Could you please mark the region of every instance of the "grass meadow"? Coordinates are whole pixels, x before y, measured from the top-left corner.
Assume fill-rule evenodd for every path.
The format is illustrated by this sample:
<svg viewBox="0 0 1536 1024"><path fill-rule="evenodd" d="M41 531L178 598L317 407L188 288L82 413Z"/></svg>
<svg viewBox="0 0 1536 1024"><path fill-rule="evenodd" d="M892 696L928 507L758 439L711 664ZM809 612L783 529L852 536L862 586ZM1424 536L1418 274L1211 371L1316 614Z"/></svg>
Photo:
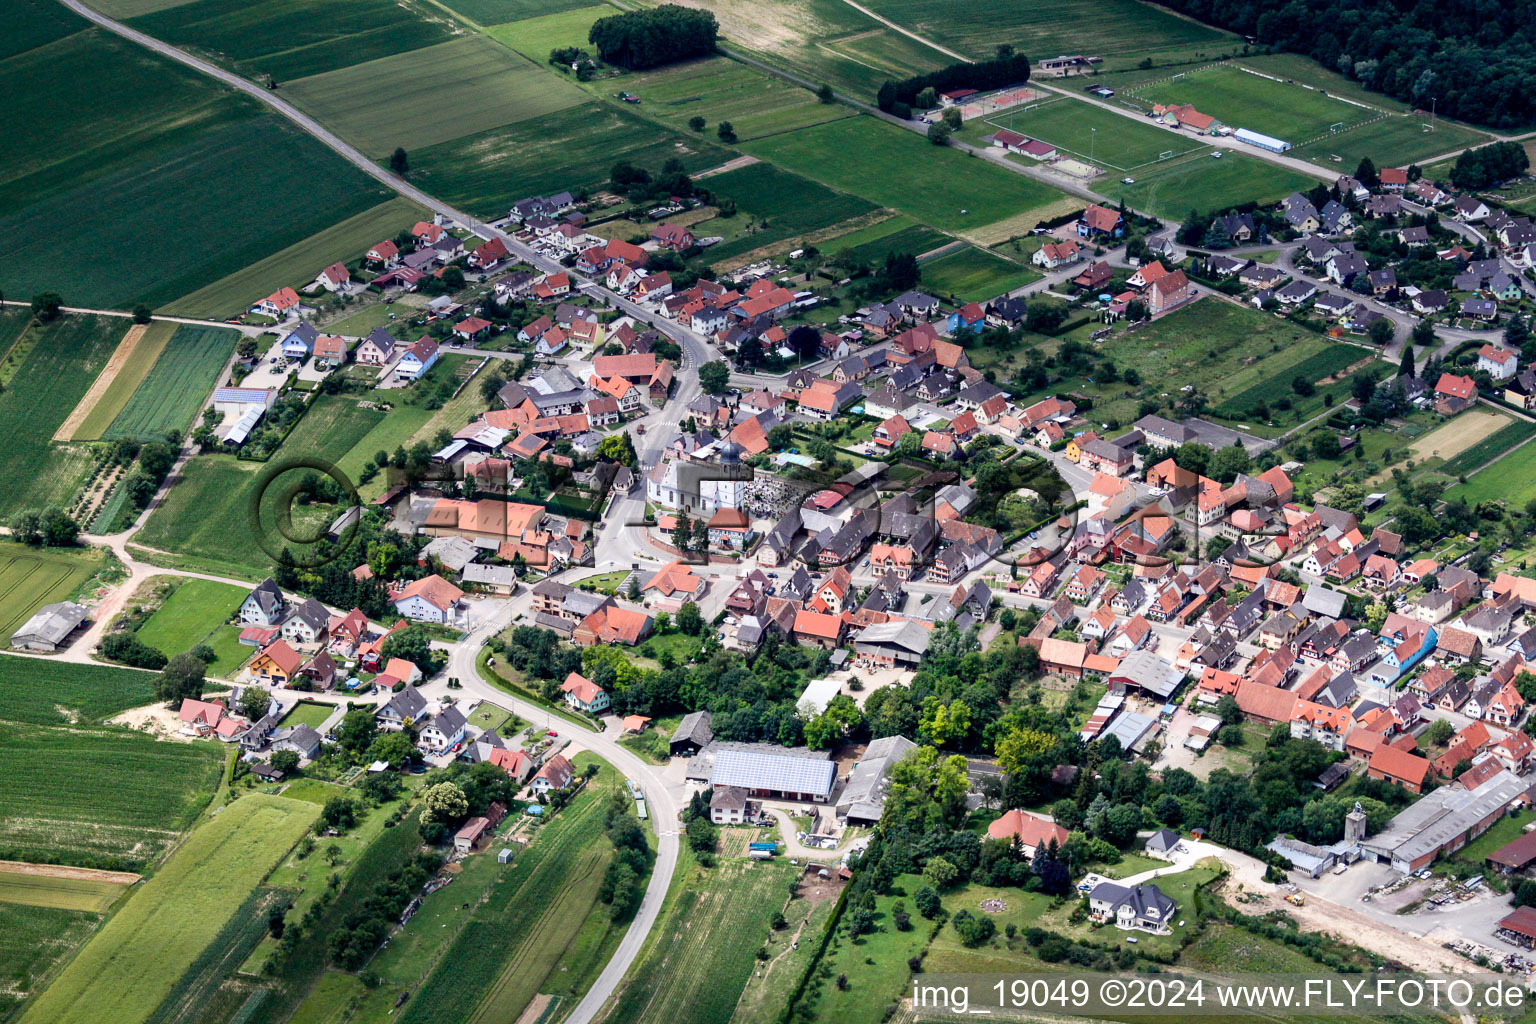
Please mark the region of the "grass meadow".
<svg viewBox="0 0 1536 1024"><path fill-rule="evenodd" d="M711 261L722 261L781 241L790 249L789 241L825 231L842 222L874 213L878 207L856 196L829 188L763 161L707 178L707 185L714 194L735 200L739 209L735 217L708 221L695 230L711 234L723 229L738 230L752 224L754 229L709 249Z"/></svg>
<svg viewBox="0 0 1536 1024"><path fill-rule="evenodd" d="M190 324L172 325L174 332L151 368L103 435L106 439L129 438L145 441L163 437L172 430L185 433L204 404L240 338L239 332L233 329ZM118 381L114 380L113 391L117 390Z"/></svg>
<svg viewBox="0 0 1536 1024"><path fill-rule="evenodd" d="M789 170L910 215L937 228L963 234L980 231L1004 221L1023 225L1016 233L1023 234L1039 219L1032 212L1060 202L1065 196L1050 187L954 149L933 146L918 135L870 117L856 117L814 126L743 144L742 149Z"/></svg>
<svg viewBox="0 0 1536 1024"><path fill-rule="evenodd" d="M923 289L953 303L989 300L1038 279L1041 275L1031 267L1010 261L985 250L967 246L954 251L943 254L920 265Z"/></svg>
<svg viewBox="0 0 1536 1024"><path fill-rule="evenodd" d="M262 795L249 795L230 805L200 827L110 921L33 1004L21 1020L38 1024L92 1024L105 1020L134 1024L145 1021L170 993L178 980L250 896L255 888L319 816L317 805Z"/></svg>
<svg viewBox="0 0 1536 1024"><path fill-rule="evenodd" d="M587 94L572 83L482 36L469 36L292 81L283 90L310 113L376 159L386 158L398 145L412 151L532 117L558 112L587 101ZM380 82L390 83L385 96L380 89Z"/></svg>
<svg viewBox="0 0 1536 1024"><path fill-rule="evenodd" d="M1011 129L1029 137L1040 139L1087 162L1091 159L1096 166L1127 172L1157 161L1162 153L1170 152L1177 156L1207 148L1192 136L1179 135L1132 119L1089 103L1062 97L1044 103L1034 110L997 114L988 120L994 127Z"/></svg>
<svg viewBox="0 0 1536 1024"><path fill-rule="evenodd" d="M488 36L520 53L536 64L545 65L554 49L568 47L589 48L588 36L592 24L597 20L615 13L614 8L604 4L567 8L557 5L550 11L492 27L485 30Z"/></svg>
<svg viewBox="0 0 1536 1024"><path fill-rule="evenodd" d="M88 449L53 444L51 439L83 397L122 337L126 322L118 318L69 313L48 324L32 328L31 346L0 397L0 436L8 440L7 456L0 468L0 520L22 510L61 503L76 493L92 461ZM0 348L9 348L9 340L19 334L27 318L16 310L0 312Z"/></svg>
<svg viewBox="0 0 1536 1024"><path fill-rule="evenodd" d="M952 237L921 224L904 215L898 215L873 225L832 239L822 246L824 251L839 253L847 252L855 259L871 265L881 264L888 253L909 253L919 255L942 248L954 242Z"/></svg>
<svg viewBox="0 0 1536 1024"><path fill-rule="evenodd" d="M184 579L176 590L137 631L139 640L171 656L186 651L204 642L232 617L247 594L247 589L210 580Z"/></svg>
<svg viewBox="0 0 1536 1024"><path fill-rule="evenodd" d="M562 189L593 188L606 184L612 165L623 160L655 171L669 158L679 158L690 173L723 164L732 154L705 137L674 133L609 104L596 102L521 121L411 153L412 180L425 190L481 217L504 216L511 203L530 195L545 194Z"/></svg>
<svg viewBox="0 0 1536 1024"><path fill-rule="evenodd" d="M492 26L589 7L592 0L447 0L444 5L459 14L483 26Z"/></svg>
<svg viewBox="0 0 1536 1024"><path fill-rule="evenodd" d="M0 903L24 905L96 912L104 912L123 895L133 878L126 874L121 882L107 878L79 878L17 872L0 868Z"/></svg>
<svg viewBox="0 0 1536 1024"><path fill-rule="evenodd" d="M1226 152L1221 159L1213 159L1206 150L1139 170L1132 185L1099 182L1101 192L1138 210L1173 219L1183 219L1191 209L1216 211L1247 202L1272 203L1294 191L1305 191L1318 183L1313 177L1236 152Z"/></svg>
<svg viewBox="0 0 1536 1024"><path fill-rule="evenodd" d="M67 599L101 568L104 560L94 552L82 549L34 548L4 540L0 545L0 635L7 638L43 605ZM0 696L0 709L4 707L4 697Z"/></svg>
<svg viewBox="0 0 1536 1024"><path fill-rule="evenodd" d="M7 33L0 41L0 60L35 48L78 31L84 27L84 22L70 11L48 0L16 0L7 11Z"/></svg>
<svg viewBox="0 0 1536 1024"><path fill-rule="evenodd" d="M1536 444L1527 444L1469 477L1465 483L1455 486L1444 495L1448 499L1460 498L1474 505L1483 501L1498 500L1513 508L1520 508L1536 497Z"/></svg>

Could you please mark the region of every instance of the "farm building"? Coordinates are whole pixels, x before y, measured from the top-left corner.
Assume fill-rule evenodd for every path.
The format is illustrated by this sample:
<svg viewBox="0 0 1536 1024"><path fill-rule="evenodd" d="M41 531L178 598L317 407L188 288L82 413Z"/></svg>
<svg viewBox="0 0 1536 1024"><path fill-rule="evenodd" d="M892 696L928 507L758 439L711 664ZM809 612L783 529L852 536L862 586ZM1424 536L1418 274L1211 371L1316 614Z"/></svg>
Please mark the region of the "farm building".
<svg viewBox="0 0 1536 1024"><path fill-rule="evenodd" d="M1510 808L1527 802L1527 783L1512 772L1505 769L1475 788L1468 789L1459 784L1442 787L1419 800L1392 818L1380 834L1362 840L1361 847L1366 856L1379 862L1390 862L1395 870L1407 872L1419 869L1441 854L1454 852L1484 832Z"/></svg>
<svg viewBox="0 0 1536 1024"><path fill-rule="evenodd" d="M58 602L43 606L12 634L10 644L13 648L51 652L56 651L66 642L70 635L87 617L88 611L85 606L71 602Z"/></svg>
<svg viewBox="0 0 1536 1024"><path fill-rule="evenodd" d="M1247 129L1241 128L1234 131L1234 138L1239 141L1265 149L1272 152L1281 153L1291 150L1291 144L1282 140Z"/></svg>
<svg viewBox="0 0 1536 1024"><path fill-rule="evenodd" d="M849 824L877 824L882 814L887 785L886 777L890 769L917 746L914 742L898 735L873 740L868 746L863 755L850 772L847 784L837 803L837 814Z"/></svg>
<svg viewBox="0 0 1536 1024"><path fill-rule="evenodd" d="M672 756L692 756L712 742L711 717L709 711L694 711L685 716L670 740L670 752Z"/></svg>
<svg viewBox="0 0 1536 1024"><path fill-rule="evenodd" d="M739 786L752 797L824 802L829 799L836 783L836 766L824 751L814 751L807 748L787 748L771 744L728 742L712 742L689 760L686 773L687 779L707 782L713 786Z"/></svg>

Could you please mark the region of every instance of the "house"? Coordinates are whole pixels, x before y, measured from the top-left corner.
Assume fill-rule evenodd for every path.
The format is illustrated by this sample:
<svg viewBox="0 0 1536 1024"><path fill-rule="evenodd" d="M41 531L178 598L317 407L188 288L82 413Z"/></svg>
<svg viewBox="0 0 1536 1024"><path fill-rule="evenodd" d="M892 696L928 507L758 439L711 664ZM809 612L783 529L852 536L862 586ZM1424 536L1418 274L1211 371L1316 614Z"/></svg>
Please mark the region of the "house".
<svg viewBox="0 0 1536 1024"><path fill-rule="evenodd" d="M279 638L256 655L245 669L253 677L273 685L285 686L297 676L304 663L304 658L286 642Z"/></svg>
<svg viewBox="0 0 1536 1024"><path fill-rule="evenodd" d="M575 779L575 771L571 762L562 755L556 754L543 764L530 782L530 788L534 794L545 794L553 790L562 790L568 788Z"/></svg>
<svg viewBox="0 0 1536 1024"><path fill-rule="evenodd" d="M1427 289L1419 292L1410 298L1410 304L1414 311L1422 316L1430 316L1442 311L1449 305L1450 297L1444 289Z"/></svg>
<svg viewBox="0 0 1536 1024"><path fill-rule="evenodd" d="M398 342L386 329L379 327L370 332L356 347L355 358L358 365L383 366L393 360Z"/></svg>
<svg viewBox="0 0 1536 1024"><path fill-rule="evenodd" d="M330 615L323 605L314 599L310 598L297 605L283 621L280 632L283 639L291 643L311 644L321 642L324 638L329 627Z"/></svg>
<svg viewBox="0 0 1536 1024"><path fill-rule="evenodd" d="M694 246L695 242L695 237L685 226L663 222L652 227L649 232L649 236L662 248L677 252L682 252Z"/></svg>
<svg viewBox="0 0 1536 1024"><path fill-rule="evenodd" d="M323 269L314 281L314 285L332 293L344 290L350 282L350 273L344 263L337 262Z"/></svg>
<svg viewBox="0 0 1536 1024"><path fill-rule="evenodd" d="M1493 299L1475 298L1464 299L1459 311L1462 317L1487 321L1491 321L1497 318L1497 304Z"/></svg>
<svg viewBox="0 0 1536 1024"><path fill-rule="evenodd" d="M452 705L444 708L421 725L417 741L424 749L436 751L448 750L463 740L467 721L463 713Z"/></svg>
<svg viewBox="0 0 1536 1024"><path fill-rule="evenodd" d="M1089 265L1072 281L1073 285L1086 291L1092 291L1103 287L1114 277L1113 270L1106 261L1100 260Z"/></svg>
<svg viewBox="0 0 1536 1024"><path fill-rule="evenodd" d="M499 237L495 237L475 248L468 256L468 263L476 269L485 270L492 267L509 256L509 252L503 240Z"/></svg>
<svg viewBox="0 0 1536 1024"><path fill-rule="evenodd" d="M395 374L397 378L408 380L417 380L437 362L439 351L439 345L429 338L423 338L402 352L396 365Z"/></svg>
<svg viewBox="0 0 1536 1024"><path fill-rule="evenodd" d="M1078 236L1083 238L1120 237L1124 231L1124 222L1120 213L1097 204L1091 204L1085 208L1078 222Z"/></svg>
<svg viewBox="0 0 1536 1024"><path fill-rule="evenodd" d="M1178 911L1178 904L1153 884L1140 884L1128 887L1112 882L1101 882L1089 892L1089 916L1094 922L1114 924L1120 930L1136 930L1159 934L1168 934Z"/></svg>
<svg viewBox="0 0 1536 1024"><path fill-rule="evenodd" d="M395 596L392 602L397 613L414 621L446 623L456 619L464 592L459 588L436 574L432 574L412 582Z"/></svg>
<svg viewBox="0 0 1536 1024"><path fill-rule="evenodd" d="M302 361L308 358L312 352L314 343L318 336L318 330L308 323L302 323L283 339L280 350L283 358L296 361Z"/></svg>
<svg viewBox="0 0 1536 1024"><path fill-rule="evenodd" d="M1487 372L1496 380L1506 380L1515 376L1518 370L1518 353L1498 345L1485 344L1478 351L1477 369Z"/></svg>
<svg viewBox="0 0 1536 1024"><path fill-rule="evenodd" d="M1420 793L1431 769L1431 762L1424 757L1382 742L1372 752L1367 763L1367 773L1370 778L1386 782L1403 788L1413 793Z"/></svg>
<svg viewBox="0 0 1536 1024"><path fill-rule="evenodd" d="M1053 270L1062 266L1078 262L1081 258L1082 249L1077 242L1070 240L1059 242L1048 242L1035 252L1031 259L1034 264L1048 270Z"/></svg>
<svg viewBox="0 0 1536 1024"><path fill-rule="evenodd" d="M1194 298L1195 290L1182 270L1174 270L1150 284L1147 294L1147 305L1150 312L1155 315L1172 309Z"/></svg>
<svg viewBox="0 0 1536 1024"><path fill-rule="evenodd" d="M277 751L291 751L297 753L302 759L311 760L319 754L322 744L322 738L313 728L306 724L301 724L290 729L277 731L272 738L272 750Z"/></svg>
<svg viewBox="0 0 1536 1024"><path fill-rule="evenodd" d="M283 618L286 605L278 586L270 576L252 590L243 601L239 610L239 622L246 625L275 626L279 625Z"/></svg>
<svg viewBox="0 0 1536 1024"><path fill-rule="evenodd" d="M1490 216L1492 210L1481 200L1471 195L1463 195L1454 200L1452 208L1456 219L1465 223L1472 223L1484 220Z"/></svg>
<svg viewBox="0 0 1536 1024"><path fill-rule="evenodd" d="M560 688L564 694L567 705L577 710L591 714L599 714L610 707L610 698L608 692L579 673L570 672Z"/></svg>
<svg viewBox="0 0 1536 1024"><path fill-rule="evenodd" d="M1434 410L1444 416L1451 416L1463 411L1474 403L1478 394L1476 382L1470 376L1459 376L1445 371L1437 381L1434 391L1435 397Z"/></svg>
<svg viewBox="0 0 1536 1024"><path fill-rule="evenodd" d="M1368 279L1373 295L1379 298L1387 298L1398 286L1395 271L1390 268L1386 268L1368 272Z"/></svg>
<svg viewBox="0 0 1536 1024"><path fill-rule="evenodd" d="M1018 846L1025 857L1032 860L1039 850L1048 850L1053 845L1058 849L1066 843L1069 837L1068 830L1044 818L1015 809L1006 812L988 825L987 832L989 838L1007 841Z"/></svg>
<svg viewBox="0 0 1536 1024"><path fill-rule="evenodd" d="M252 314L267 316L280 321L296 311L299 305L299 296L292 287L283 287L256 303L251 309Z"/></svg>

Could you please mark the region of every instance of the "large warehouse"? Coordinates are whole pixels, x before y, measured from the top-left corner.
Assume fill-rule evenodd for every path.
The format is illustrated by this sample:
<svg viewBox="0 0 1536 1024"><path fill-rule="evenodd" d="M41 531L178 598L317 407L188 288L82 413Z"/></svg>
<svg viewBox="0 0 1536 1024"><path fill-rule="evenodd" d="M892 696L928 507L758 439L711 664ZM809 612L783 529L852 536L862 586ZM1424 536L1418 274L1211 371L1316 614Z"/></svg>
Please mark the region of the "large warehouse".
<svg viewBox="0 0 1536 1024"><path fill-rule="evenodd" d="M707 782L713 786L735 786L747 790L749 797L800 801L823 802L829 800L836 786L836 766L825 751L815 751L802 747L791 748L768 744L715 741L709 744L688 762L686 777L691 781Z"/></svg>

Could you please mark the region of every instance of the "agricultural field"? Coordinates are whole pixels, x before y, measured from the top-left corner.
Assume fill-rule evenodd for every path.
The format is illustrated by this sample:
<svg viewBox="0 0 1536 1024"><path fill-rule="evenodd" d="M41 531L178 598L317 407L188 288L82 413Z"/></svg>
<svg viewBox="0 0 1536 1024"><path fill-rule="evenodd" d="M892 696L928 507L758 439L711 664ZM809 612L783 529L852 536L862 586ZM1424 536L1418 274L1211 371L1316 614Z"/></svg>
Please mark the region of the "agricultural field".
<svg viewBox="0 0 1536 1024"><path fill-rule="evenodd" d="M133 396L178 328L177 324L167 321L159 321L146 325L130 325L105 366L57 434L57 440L100 440Z"/></svg>
<svg viewBox="0 0 1536 1024"><path fill-rule="evenodd" d="M1466 482L1450 489L1444 496L1448 499L1462 499L1471 504L1492 500L1502 501L1508 506L1518 508L1536 498L1536 445L1528 444L1469 477Z"/></svg>
<svg viewBox="0 0 1536 1024"><path fill-rule="evenodd" d="M47 859L90 866L132 867L153 862L187 827L206 804L222 769L222 752L210 743L164 743L134 732L114 729L56 728L0 722L0 769L8 781L0 800L0 859L33 860ZM112 778L112 785L100 785L103 778Z"/></svg>
<svg viewBox="0 0 1536 1024"><path fill-rule="evenodd" d="M1478 425L1469 439L1454 453L1447 451L1442 455L1448 460L1438 467L1439 472L1454 477L1472 473L1536 435L1536 425L1528 420L1490 414L1492 421L1474 414L1488 413L1484 408L1465 412L1450 422L1454 424L1470 418ZM1424 438L1425 449L1422 455L1433 456L1442 454L1438 449L1438 430ZM1415 445L1415 456L1420 456L1419 445Z"/></svg>
<svg viewBox="0 0 1536 1024"><path fill-rule="evenodd" d="M537 16L560 13L590 7L592 0L449 0L443 5L464 17L482 26L491 26L531 19Z"/></svg>
<svg viewBox="0 0 1536 1024"><path fill-rule="evenodd" d="M129 438L145 441L162 438L172 430L186 433L203 407L240 338L240 333L232 329L209 326L184 324L177 326L158 359L103 435L106 439Z"/></svg>
<svg viewBox="0 0 1536 1024"><path fill-rule="evenodd" d="M1104 5L1085 0L1067 0L1045 7L1023 0L876 0L866 5L877 14L934 41L978 60L992 57L999 43L1010 43L1018 51L1036 58L1079 53L1110 57L1156 55L1156 51L1176 47L1209 46L1213 55L1222 47L1241 46L1241 40L1231 34L1134 0L1112 0Z"/></svg>
<svg viewBox="0 0 1536 1024"><path fill-rule="evenodd" d="M1260 406L1271 408L1279 399L1290 398L1304 410L1321 407L1324 399L1315 394L1305 399L1295 393L1292 383L1298 377L1314 384L1341 374L1349 367L1372 358L1370 353L1352 345L1335 344L1316 352L1287 370L1292 375L1286 378L1270 377L1260 379L1242 391L1231 395L1212 413L1229 419L1262 418ZM1347 388L1347 380L1335 382L1335 386L1320 389L1338 399Z"/></svg>
<svg viewBox="0 0 1536 1024"><path fill-rule="evenodd" d="M605 4L579 7L558 10L559 5L549 13L544 13L485 29L486 35L523 55L537 65L546 65L553 49L574 47L591 50L588 38L591 26L596 20L616 13L614 8Z"/></svg>
<svg viewBox="0 0 1536 1024"><path fill-rule="evenodd" d="M1193 136L1173 133L1113 112L1091 103L1063 97L1047 101L1032 109L1002 112L986 119L993 128L1007 128L1029 137L1036 138L1096 166L1125 172L1158 162L1165 151L1175 157L1207 148Z"/></svg>
<svg viewBox="0 0 1536 1024"><path fill-rule="evenodd" d="M1311 176L1240 153L1228 151L1221 159L1215 159L1203 151L1146 168L1136 174L1132 185L1100 183L1102 191L1110 197L1142 212L1177 220L1183 219L1191 209L1217 211L1248 202L1256 202L1262 205L1275 202L1294 191L1307 191L1319 182Z"/></svg>
<svg viewBox="0 0 1536 1024"><path fill-rule="evenodd" d="M1030 267L1003 258L987 251L969 245L956 251L943 254L920 265L922 289L953 304L990 300L1040 278L1040 274Z"/></svg>
<svg viewBox="0 0 1536 1024"><path fill-rule="evenodd" d="M1243 128L1269 135L1300 146L1329 133L1332 126L1350 127L1379 117L1379 112L1339 100L1316 90L1306 89L1249 73L1234 65L1221 65L1180 74L1126 91L1143 105L1188 103L1232 128Z"/></svg>
<svg viewBox="0 0 1536 1024"><path fill-rule="evenodd" d="M314 402L270 463L245 462L222 454L199 456L186 464L182 478L135 536L135 542L151 549L189 557L192 562L230 575L260 577L270 571L270 557L260 544L250 539L258 525L249 522L248 503L260 473L289 459L310 456L337 462L387 417L381 410L361 408L354 397L321 395ZM273 508L263 504L263 538L276 548L284 543L271 527ZM275 476L265 494L274 500L296 469ZM297 552L304 548L297 540L289 545Z"/></svg>
<svg viewBox="0 0 1536 1024"><path fill-rule="evenodd" d="M245 988L224 984L261 940L267 936L268 908L281 898L279 891L271 887L258 887L245 902L230 915L224 926L191 963L149 1018L147 1024L200 1024L205 1021L228 1021L250 995Z"/></svg>
<svg viewBox="0 0 1536 1024"><path fill-rule="evenodd" d="M857 115L844 105L820 103L812 91L791 85L725 57L711 57L628 76L624 80L625 88L642 99L641 114L661 121L678 130L688 130L687 121L696 115L706 119L705 133L712 134L719 122L729 121L739 139L747 140Z"/></svg>
<svg viewBox="0 0 1536 1024"><path fill-rule="evenodd" d="M21 865L0 865L0 903L96 912L106 912L139 876L129 873L87 872L39 865L35 870L17 870Z"/></svg>
<svg viewBox="0 0 1536 1024"><path fill-rule="evenodd" d="M285 285L296 286L311 280L318 269L333 263L356 261L373 243L392 237L428 215L426 210L410 200L397 196L356 214L177 299L166 304L163 311L175 315L223 319L245 311L258 299Z"/></svg>
<svg viewBox="0 0 1536 1024"><path fill-rule="evenodd" d="M68 599L89 579L103 567L105 561L98 552L86 549L34 548L4 540L0 545L0 635L7 638L43 605ZM0 709L3 709L4 696L0 693Z"/></svg>
<svg viewBox="0 0 1536 1024"><path fill-rule="evenodd" d="M104 1020L133 1024L146 1020L251 895L256 886L299 839L320 814L317 805L262 795L247 795L201 825L151 879L121 909L29 1009L22 1021L38 1024L92 1024Z"/></svg>
<svg viewBox="0 0 1536 1024"><path fill-rule="evenodd" d="M955 242L953 238L919 223L903 214L830 240L821 246L824 252L846 253L852 258L869 265L881 264L889 253L910 253L920 256Z"/></svg>
<svg viewBox="0 0 1536 1024"><path fill-rule="evenodd" d="M61 503L78 491L92 461L88 449L53 445L50 441L82 398L122 337L126 322L118 318L71 314L30 330L30 337L17 337L25 318L19 311L9 309L0 314L0 349L11 350L13 337L17 346L31 345L0 397L0 433L8 442L7 457L0 471L0 520L22 510Z"/></svg>
<svg viewBox="0 0 1536 1024"><path fill-rule="evenodd" d="M235 614L248 592L243 588L210 580L184 579L176 590L165 602L136 632L140 640L170 656L190 649L205 641Z"/></svg>
<svg viewBox="0 0 1536 1024"><path fill-rule="evenodd" d="M46 725L95 723L128 709L151 703L154 699L155 673L140 670L40 659L0 658L0 721Z"/></svg>
<svg viewBox="0 0 1536 1024"><path fill-rule="evenodd" d="M91 935L100 921L100 915L95 912L19 904L0 901L0 972L7 980L6 988L0 995L0 1022L13 1021L28 997L42 990L57 971Z"/></svg>
<svg viewBox="0 0 1536 1024"><path fill-rule="evenodd" d="M756 962L755 955L770 937L770 917L779 909L789 915L786 886L797 870L782 861L756 862L736 857L722 857L712 869L700 868L685 854L657 924L639 961L627 976L600 1021L646 1024L686 1019L693 1024L724 1024L731 1020Z"/></svg>
<svg viewBox="0 0 1536 1024"><path fill-rule="evenodd" d="M790 240L818 239L839 224L874 213L877 207L856 196L821 185L767 163L759 162L708 178L706 183L713 194L737 201L738 211L734 217L706 221L693 229L704 234L750 229L709 249L711 261L724 261L780 242L788 250Z"/></svg>
<svg viewBox="0 0 1536 1024"><path fill-rule="evenodd" d="M1058 212L1066 197L1052 188L951 148L934 147L920 136L869 117L856 117L806 128L743 144L742 149L787 169L908 214L939 229L970 236L993 234L1000 225L1008 225L1014 234L1026 234L1049 209Z"/></svg>
<svg viewBox="0 0 1536 1024"><path fill-rule="evenodd" d="M716 166L733 155L707 138L670 132L614 105L595 101L567 110L525 120L411 153L412 179L419 187L458 207L484 217L503 217L511 203L530 195L545 194L562 189L593 188L606 184L612 165L623 160L654 171L670 158L680 159L690 174Z"/></svg>
<svg viewBox="0 0 1536 1024"><path fill-rule="evenodd" d="M132 27L180 46L206 53L242 74L255 77L273 76L281 85L304 75L313 75L445 41L452 34L442 20L431 19L412 6L401 4L380 6L367 0L197 0L131 19Z"/></svg>
<svg viewBox="0 0 1536 1024"><path fill-rule="evenodd" d="M471 134L566 109L586 101L585 91L482 36L470 36L285 83L284 90L290 98L370 156L383 160L399 145L411 150L450 141ZM387 101L380 93L380 82L390 82Z"/></svg>
<svg viewBox="0 0 1536 1024"><path fill-rule="evenodd" d="M79 30L81 26L80 20L60 5L49 3L45 0L22 0L7 11L7 35L0 43L0 60L30 50Z"/></svg>
<svg viewBox="0 0 1536 1024"><path fill-rule="evenodd" d="M453 1019L482 1024L517 1020L530 1001L538 994L577 998L593 980L606 958L592 954L624 929L610 923L607 909L597 902L597 892L613 850L603 834L602 823L609 790L617 783L611 768L599 761L601 770L588 789L546 826L542 826L533 841L505 868L440 961L403 1010L402 1019L407 1024ZM586 922L573 931L573 922Z"/></svg>

